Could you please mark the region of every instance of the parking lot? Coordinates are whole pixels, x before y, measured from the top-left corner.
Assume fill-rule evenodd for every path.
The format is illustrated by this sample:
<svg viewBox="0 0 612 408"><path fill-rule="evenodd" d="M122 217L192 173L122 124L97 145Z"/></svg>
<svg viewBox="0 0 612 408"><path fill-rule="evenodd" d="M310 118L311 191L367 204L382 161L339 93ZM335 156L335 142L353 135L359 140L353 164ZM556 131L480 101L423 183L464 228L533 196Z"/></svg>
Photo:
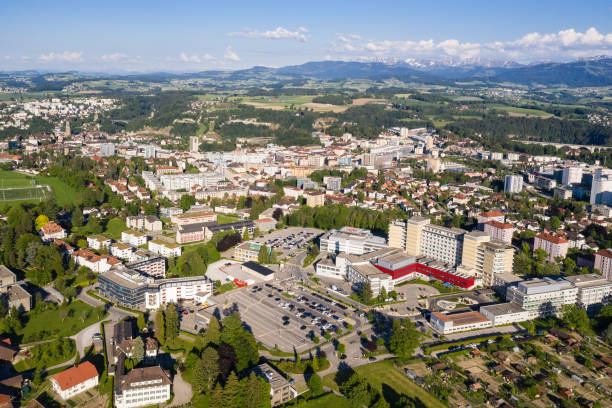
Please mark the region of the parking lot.
<svg viewBox="0 0 612 408"><path fill-rule="evenodd" d="M314 346L313 338L323 336L326 332L335 335L337 329L345 329L347 323L355 323L352 319L346 316L350 311L346 306L337 304L322 296L308 292L298 291L290 297L285 296L283 290L271 284L265 284L253 285L243 289L228 292L226 299L227 303L235 306L240 313L243 320L253 333L256 339L267 347L272 348L278 347L282 351L290 352L294 350L301 352Z"/></svg>
<svg viewBox="0 0 612 408"><path fill-rule="evenodd" d="M324 233L323 230L312 228L289 227L289 228L271 232L253 240L256 243L270 247L274 250L282 253L282 257L292 257L296 255L299 250L306 247L310 242Z"/></svg>

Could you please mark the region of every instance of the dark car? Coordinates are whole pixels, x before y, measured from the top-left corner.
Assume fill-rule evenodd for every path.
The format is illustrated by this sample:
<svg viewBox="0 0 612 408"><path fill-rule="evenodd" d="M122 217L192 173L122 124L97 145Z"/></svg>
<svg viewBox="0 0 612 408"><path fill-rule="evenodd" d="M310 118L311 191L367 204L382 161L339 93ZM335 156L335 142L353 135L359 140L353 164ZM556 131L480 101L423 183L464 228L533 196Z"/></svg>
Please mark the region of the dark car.
<svg viewBox="0 0 612 408"><path fill-rule="evenodd" d="M289 325L290 323L290 321L288 320L286 321L284 321L283 326Z"/></svg>
<svg viewBox="0 0 612 408"><path fill-rule="evenodd" d="M376 357L372 356L370 358L369 356L369 361L376 361Z"/></svg>

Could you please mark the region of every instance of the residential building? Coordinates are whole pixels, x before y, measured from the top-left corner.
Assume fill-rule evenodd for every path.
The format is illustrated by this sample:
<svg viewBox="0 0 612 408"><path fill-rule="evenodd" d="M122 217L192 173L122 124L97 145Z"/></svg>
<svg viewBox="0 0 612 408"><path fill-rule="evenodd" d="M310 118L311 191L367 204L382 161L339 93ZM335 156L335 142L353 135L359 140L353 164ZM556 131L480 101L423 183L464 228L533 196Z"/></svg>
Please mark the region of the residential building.
<svg viewBox="0 0 612 408"><path fill-rule="evenodd" d="M320 237L320 250L330 252L351 254L360 255L388 247L385 238L373 235L369 230L350 227L343 227L339 230L331 230Z"/></svg>
<svg viewBox="0 0 612 408"><path fill-rule="evenodd" d="M510 224L506 224L498 221L492 220L484 223L484 232L488 234L493 239L510 244L511 244L514 230L513 226Z"/></svg>
<svg viewBox="0 0 612 408"><path fill-rule="evenodd" d="M32 298L31 294L24 289L21 285L13 284L6 289L6 298L8 309L11 310L14 308L20 312L25 313L30 311L32 306ZM4 288L0 290L0 291L4 292Z"/></svg>
<svg viewBox="0 0 612 408"><path fill-rule="evenodd" d="M178 226L182 226L196 224L216 222L217 220L217 216L215 212L209 211L196 211L192 212L188 212L180 214L176 214L171 216L171 222Z"/></svg>
<svg viewBox="0 0 612 408"><path fill-rule="evenodd" d="M53 221L50 221L42 227L39 233L43 242L47 242L46 243L54 241L56 239L62 239L67 236L66 231L59 225Z"/></svg>
<svg viewBox="0 0 612 408"><path fill-rule="evenodd" d="M562 185L580 184L582 181L582 168L578 167L564 167L562 174Z"/></svg>
<svg viewBox="0 0 612 408"><path fill-rule="evenodd" d="M567 254L569 247L569 243L566 239L558 237L545 233L541 233L535 236L534 243L534 252L538 249L543 249L548 255L547 259L550 263L555 262L557 257L565 258Z"/></svg>
<svg viewBox="0 0 612 408"><path fill-rule="evenodd" d="M87 243L88 247L97 250L102 250L106 248L109 248L112 242L113 241L109 238L99 235L92 235L87 237Z"/></svg>
<svg viewBox="0 0 612 408"><path fill-rule="evenodd" d="M0 286L4 286L8 285L13 284L16 282L16 275L8 268L4 265L0 265Z"/></svg>
<svg viewBox="0 0 612 408"><path fill-rule="evenodd" d="M120 259L127 260L131 260L132 253L134 252L134 248L128 245L123 244L119 242L113 243L110 247L110 251L111 255Z"/></svg>
<svg viewBox="0 0 612 408"><path fill-rule="evenodd" d="M136 231L130 230L121 232L121 241L129 244L136 247L144 245L147 243L148 237L144 234Z"/></svg>
<svg viewBox="0 0 612 408"><path fill-rule="evenodd" d="M125 265L127 268L135 270L144 275L155 278L165 277L166 260L164 257L158 256L151 256L144 259L136 260Z"/></svg>
<svg viewBox="0 0 612 408"><path fill-rule="evenodd" d="M506 175L504 182L504 191L511 194L520 193L523 187L523 177L519 175Z"/></svg>
<svg viewBox="0 0 612 408"><path fill-rule="evenodd" d="M484 223L491 221L496 221L501 223L505 223L505 217L503 213L499 211L496 210L484 212L479 214L477 218L478 228L480 230L484 230Z"/></svg>
<svg viewBox="0 0 612 408"><path fill-rule="evenodd" d="M65 401L81 393L98 385L98 373L94 365L90 361L86 361L79 364L52 376L50 380L54 391Z"/></svg>
<svg viewBox="0 0 612 408"><path fill-rule="evenodd" d="M267 232L275 228L277 223L277 222L274 218L270 218L266 217L267 218L263 218L256 220L253 221L255 229L259 230L261 232Z"/></svg>
<svg viewBox="0 0 612 408"><path fill-rule="evenodd" d="M592 181L590 199L590 204L597 204L612 205L612 170L600 168L595 170Z"/></svg>
<svg viewBox="0 0 612 408"><path fill-rule="evenodd" d="M514 303L528 311L530 318L553 316L558 315L563 305L570 304L576 304L577 300L578 289L570 282L563 279L542 278L523 281L519 282L515 285L508 287L506 291L506 300Z"/></svg>
<svg viewBox="0 0 612 408"><path fill-rule="evenodd" d="M325 176L322 182L326 185L327 189L327 190L334 191L340 191L341 187L342 178L341 177L329 176Z"/></svg>
<svg viewBox="0 0 612 408"><path fill-rule="evenodd" d="M430 316L430 323L433 329L439 333L444 335L458 332L492 327L492 321L480 313L472 311L469 312L451 314L446 314L439 312L432 312Z"/></svg>
<svg viewBox="0 0 612 408"><path fill-rule="evenodd" d="M240 245L236 246L234 250L234 257L238 260L244 262L252 261L257 262L259 258L259 253L262 245L252 242L245 242Z"/></svg>
<svg viewBox="0 0 612 408"><path fill-rule="evenodd" d="M146 216L141 215L137 216L128 216L126 219L126 223L127 227L134 230L156 232L162 231L162 224L161 220L157 217L153 215L148 215Z"/></svg>
<svg viewBox="0 0 612 408"><path fill-rule="evenodd" d="M323 206L325 203L325 197L324 193L320 192L316 192L308 191L304 193L304 197L306 198L306 205L310 207L314 207Z"/></svg>
<svg viewBox="0 0 612 408"><path fill-rule="evenodd" d="M94 272L100 273L108 271L112 266L121 264L120 260L112 256L104 254L105 255L98 255L93 252L89 250L82 249L77 251L73 252L72 256L75 261L76 265L84 266L90 269Z"/></svg>
<svg viewBox="0 0 612 408"><path fill-rule="evenodd" d="M598 251L595 255L594 268L600 271L603 277L609 280L612 280L612 249L605 249Z"/></svg>
<svg viewBox="0 0 612 408"><path fill-rule="evenodd" d="M178 244L157 239L149 241L148 246L149 251L162 256L166 258L179 257L182 253L182 247Z"/></svg>
<svg viewBox="0 0 612 408"><path fill-rule="evenodd" d="M286 403L297 396L297 392L287 380L284 376L282 376L273 368L267 363L262 363L254 368L253 371L259 376L269 383L270 387L271 406L277 406Z"/></svg>
<svg viewBox="0 0 612 408"><path fill-rule="evenodd" d="M556 187L554 190L553 197L560 200L568 200L572 198L573 194L573 193L572 189L563 187Z"/></svg>

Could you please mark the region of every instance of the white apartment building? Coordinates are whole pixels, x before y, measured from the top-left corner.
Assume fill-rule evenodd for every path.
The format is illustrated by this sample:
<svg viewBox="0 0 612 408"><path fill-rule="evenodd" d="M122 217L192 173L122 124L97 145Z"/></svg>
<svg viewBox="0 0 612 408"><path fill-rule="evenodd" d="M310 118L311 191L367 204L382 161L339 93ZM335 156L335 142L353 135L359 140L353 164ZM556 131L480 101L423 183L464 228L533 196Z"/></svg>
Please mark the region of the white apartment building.
<svg viewBox="0 0 612 408"><path fill-rule="evenodd" d="M170 394L172 382L168 374L159 366L154 366L150 367L136 368L131 370L126 374L117 376L115 380L114 395L115 408L129 408L161 404L170 399Z"/></svg>
<svg viewBox="0 0 612 408"><path fill-rule="evenodd" d="M463 244L463 238L466 231L458 228L448 228L441 226L430 224L423 226L420 241L420 254L438 260L442 261L455 266L461 263Z"/></svg>
<svg viewBox="0 0 612 408"><path fill-rule="evenodd" d="M519 175L506 175L504 185L504 191L512 194L521 192L523 187L523 177Z"/></svg>
<svg viewBox="0 0 612 408"><path fill-rule="evenodd" d="M582 180L582 174L583 176L582 168L578 167L564 167L562 174L562 184L567 185L576 184L580 184Z"/></svg>
<svg viewBox="0 0 612 408"><path fill-rule="evenodd" d="M94 365L90 361L86 361L52 376L50 381L53 387L53 390L65 401L76 395L81 393L98 385L98 373Z"/></svg>
<svg viewBox="0 0 612 408"><path fill-rule="evenodd" d="M565 258L567 254L569 247L569 243L566 239L557 237L546 233L541 233L535 236L534 243L534 252L538 249L542 249L548 254L548 258L547 258L550 263L555 262L557 257Z"/></svg>
<svg viewBox="0 0 612 408"><path fill-rule="evenodd" d="M339 230L331 230L324 234L320 239L320 250L322 251L360 255L375 251L387 247L387 242L385 238L375 236L368 230L350 227L344 227Z"/></svg>
<svg viewBox="0 0 612 408"><path fill-rule="evenodd" d="M488 234L493 239L504 242L510 244L512 240L514 229L512 225L496 221L488 221L484 223L484 232Z"/></svg>
<svg viewBox="0 0 612 408"><path fill-rule="evenodd" d="M182 247L176 243L168 242L160 240L153 240L148 242L148 247L149 251L162 256L166 258L179 257L182 253Z"/></svg>
<svg viewBox="0 0 612 408"><path fill-rule="evenodd" d="M603 277L609 280L612 280L612 249L605 249L598 251L595 255L594 268L600 271Z"/></svg>
<svg viewBox="0 0 612 408"><path fill-rule="evenodd" d="M116 257L120 259L129 260L131 260L132 254L134 250L133 247L118 242L113 244L110 247L110 251L111 255Z"/></svg>
<svg viewBox="0 0 612 408"><path fill-rule="evenodd" d="M108 248L111 245L112 241L111 239L100 235L93 235L87 237L87 243L88 247L89 247L96 250L100 250L104 248Z"/></svg>
<svg viewBox="0 0 612 408"><path fill-rule="evenodd" d="M577 304L578 288L572 285L572 283L563 279L541 278L543 279L535 279L519 282L517 285L508 287L506 291L506 300L515 304L528 311L530 319L540 317L554 316L558 315L562 306L568 304Z"/></svg>
<svg viewBox="0 0 612 408"><path fill-rule="evenodd" d="M201 187L218 186L221 182L225 180L224 176L221 174L209 172L207 173L200 173L170 174L166 174L159 177L160 182L165 189L174 190L184 189L190 191L196 185Z"/></svg>
<svg viewBox="0 0 612 408"><path fill-rule="evenodd" d="M601 169L596 169L594 173L591 187L590 204L597 204L612 205L612 170L599 168Z"/></svg>
<svg viewBox="0 0 612 408"><path fill-rule="evenodd" d="M136 231L129 230L121 232L121 241L137 247L146 244L148 239L146 235Z"/></svg>

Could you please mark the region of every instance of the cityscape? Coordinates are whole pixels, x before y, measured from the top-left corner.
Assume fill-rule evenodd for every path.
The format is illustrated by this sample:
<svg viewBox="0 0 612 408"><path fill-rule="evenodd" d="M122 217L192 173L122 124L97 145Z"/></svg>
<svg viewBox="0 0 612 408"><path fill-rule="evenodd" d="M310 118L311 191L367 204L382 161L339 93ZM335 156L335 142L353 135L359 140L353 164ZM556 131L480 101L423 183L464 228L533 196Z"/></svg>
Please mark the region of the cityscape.
<svg viewBox="0 0 612 408"><path fill-rule="evenodd" d="M0 408L176 407L197 408L331 407L342 408L612 408L612 7L596 0L589 11L566 1L500 5L498 10L476 4L398 5L383 3L374 11L369 3L285 5L296 16L283 18L275 2L254 5L142 2L113 6L120 15L98 5L74 6L62 0L53 7L28 1L7 5L8 30L17 34L16 43L0 41ZM217 13L219 19L202 26L201 13ZM559 11L540 20L543 4ZM170 20L163 36L153 20ZM481 30L455 25L457 15ZM374 18L387 20L387 26L374 30ZM426 23L437 10L440 26ZM409 13L415 27L404 26Z"/></svg>

